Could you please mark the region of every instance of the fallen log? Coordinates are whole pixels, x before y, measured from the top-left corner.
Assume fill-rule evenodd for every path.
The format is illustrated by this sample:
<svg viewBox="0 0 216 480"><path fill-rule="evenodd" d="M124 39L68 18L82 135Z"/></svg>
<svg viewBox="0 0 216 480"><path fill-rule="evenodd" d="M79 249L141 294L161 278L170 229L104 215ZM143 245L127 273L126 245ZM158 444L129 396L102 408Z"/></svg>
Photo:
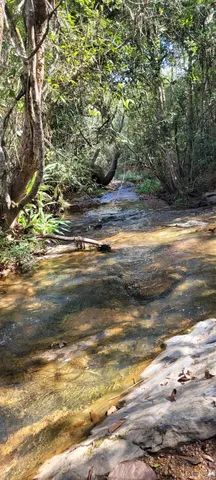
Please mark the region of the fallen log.
<svg viewBox="0 0 216 480"><path fill-rule="evenodd" d="M74 243L76 244L77 248L81 250L85 248L85 244L88 244L96 247L98 251L105 252L109 252L111 251L111 247L109 244L101 242L91 239L80 236L73 237L60 235L52 234L42 234L44 235L39 235L39 238L48 239L58 240L63 241Z"/></svg>

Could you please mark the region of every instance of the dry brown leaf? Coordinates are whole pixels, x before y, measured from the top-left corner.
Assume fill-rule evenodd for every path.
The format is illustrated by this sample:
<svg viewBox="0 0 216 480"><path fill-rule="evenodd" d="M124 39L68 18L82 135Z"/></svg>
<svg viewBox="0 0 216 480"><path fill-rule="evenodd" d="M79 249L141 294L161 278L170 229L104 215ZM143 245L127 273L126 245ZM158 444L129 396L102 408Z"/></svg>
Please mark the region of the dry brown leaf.
<svg viewBox="0 0 216 480"><path fill-rule="evenodd" d="M191 380L191 377L185 374L180 376L179 375L178 382L183 383L184 383Z"/></svg>
<svg viewBox="0 0 216 480"><path fill-rule="evenodd" d="M206 369L205 372L205 379L210 379L214 377L215 375L210 373L208 369Z"/></svg>
<svg viewBox="0 0 216 480"><path fill-rule="evenodd" d="M172 401L170 402L176 401L177 390L175 389L174 388L171 394L168 398L168 400Z"/></svg>

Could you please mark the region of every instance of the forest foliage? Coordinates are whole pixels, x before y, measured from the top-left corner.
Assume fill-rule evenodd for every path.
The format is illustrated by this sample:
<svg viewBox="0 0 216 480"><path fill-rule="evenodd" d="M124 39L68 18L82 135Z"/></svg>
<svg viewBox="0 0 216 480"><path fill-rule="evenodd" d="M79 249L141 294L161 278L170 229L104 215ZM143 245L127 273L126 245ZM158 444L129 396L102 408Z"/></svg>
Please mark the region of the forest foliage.
<svg viewBox="0 0 216 480"><path fill-rule="evenodd" d="M216 116L215 98L216 70L216 39L215 2L208 0L144 0L136 2L129 0L69 0L60 2L41 0L0 0L0 43L1 47L0 84L1 147L0 152L0 223L3 230L12 226L17 218L22 226L34 226L33 216L50 215L50 211L63 210L67 199L75 192L93 192L95 183L104 184L112 178L116 170L125 177L129 171L136 176L144 173L149 177L146 185L140 191L151 191L155 180L171 199L215 188Z"/></svg>

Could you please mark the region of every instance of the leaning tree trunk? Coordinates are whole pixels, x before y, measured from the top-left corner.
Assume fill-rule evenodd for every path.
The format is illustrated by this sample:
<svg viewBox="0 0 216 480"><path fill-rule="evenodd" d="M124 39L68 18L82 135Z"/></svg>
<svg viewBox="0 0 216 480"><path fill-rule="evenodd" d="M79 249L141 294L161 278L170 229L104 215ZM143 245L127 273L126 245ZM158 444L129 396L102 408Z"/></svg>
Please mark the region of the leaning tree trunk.
<svg viewBox="0 0 216 480"><path fill-rule="evenodd" d="M100 166L96 165L94 165L93 169L93 173L92 177L94 181L96 181L97 184L101 186L107 186L111 182L115 175L120 155L120 151L116 150L114 154L110 168L106 174L104 174L103 170Z"/></svg>
<svg viewBox="0 0 216 480"><path fill-rule="evenodd" d="M44 77L44 41L48 28L48 7L49 3L45 0L26 0L23 13L26 30L26 38L24 42L16 35L16 31L13 26L14 39L23 61L23 86L25 98L24 105L24 117L22 138L19 156L19 160L16 164L11 175L11 160L7 156L4 139L5 133L3 131L3 140L1 143L3 155L2 157L5 165L2 192L0 192L1 212L1 224L3 228L9 228L13 223L21 209L35 197L43 177L44 163L44 140L42 118L42 88ZM33 184L28 192L26 191L29 181L34 179ZM9 18L9 24L13 22L10 13L7 8L6 13ZM5 122L5 129L9 122Z"/></svg>

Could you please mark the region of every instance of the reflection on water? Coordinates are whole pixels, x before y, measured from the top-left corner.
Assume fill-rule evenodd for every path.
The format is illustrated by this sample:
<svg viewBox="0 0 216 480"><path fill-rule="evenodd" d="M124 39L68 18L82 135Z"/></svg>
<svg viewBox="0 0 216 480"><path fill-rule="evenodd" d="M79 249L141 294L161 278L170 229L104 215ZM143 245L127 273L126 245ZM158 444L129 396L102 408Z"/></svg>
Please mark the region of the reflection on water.
<svg viewBox="0 0 216 480"><path fill-rule="evenodd" d="M105 255L94 252L83 252L42 261L37 271L30 275L9 278L0 285L0 442L0 479L5 480L21 480L32 479L39 464L52 455L79 441L87 434L93 423L102 418L107 408L115 402L112 398L119 394L139 378L139 374L154 355L159 351L164 338L189 327L195 322L215 314L216 299L215 292L215 274L216 238L203 231L197 230L197 222L206 222L211 213L142 210L141 202L136 207L121 203L111 212L103 207L83 215L74 216L74 228L88 228L88 218L104 219L104 227L96 236L111 241L114 253ZM61 341L65 342L64 348L57 348ZM175 226L178 220L181 226Z"/></svg>

